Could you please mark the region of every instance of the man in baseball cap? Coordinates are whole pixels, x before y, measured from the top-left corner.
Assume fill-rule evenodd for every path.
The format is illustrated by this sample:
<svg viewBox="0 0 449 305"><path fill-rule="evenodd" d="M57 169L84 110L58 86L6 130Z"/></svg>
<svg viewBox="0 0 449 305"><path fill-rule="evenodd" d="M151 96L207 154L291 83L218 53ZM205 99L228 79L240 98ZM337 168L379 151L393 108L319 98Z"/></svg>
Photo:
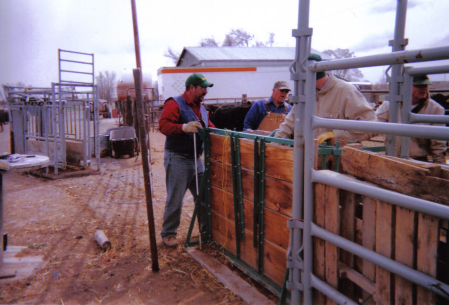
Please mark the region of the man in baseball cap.
<svg viewBox="0 0 449 305"><path fill-rule="evenodd" d="M187 78L185 83L186 87L186 91L187 91L189 86L191 85L196 86L201 86L202 88L213 87L213 84L208 82L205 77L202 74L194 73Z"/></svg>
<svg viewBox="0 0 449 305"><path fill-rule="evenodd" d="M430 98L429 87L432 83L427 75L419 75L413 77L413 81L411 105L411 112L413 113L427 115L445 115L445 110L442 106L432 99ZM417 160L426 162L430 161L434 163L446 164L446 159L447 141L430 139L416 138L410 138L409 143L409 152L410 158ZM377 117L380 122L389 122L389 101L384 101L376 112ZM441 126L445 126L442 123Z"/></svg>
<svg viewBox="0 0 449 305"><path fill-rule="evenodd" d="M196 182L202 180L204 169L200 156L203 150L203 142L197 133L198 129L205 127L215 127L210 121L207 110L202 104L208 88L214 86L201 74L195 73L186 78L186 90L181 96L167 98L159 122L160 132L166 136L164 156L164 163L166 171L167 195L161 233L163 244L169 247L176 247L180 244L176 238L182 215L182 203L188 188L196 202L198 196ZM200 234L204 234L207 230L206 202L203 197L199 201L198 215Z"/></svg>
<svg viewBox="0 0 449 305"><path fill-rule="evenodd" d="M289 92L291 91L287 82L285 81L276 81L274 84L271 97L266 99L262 99L254 103L248 112L245 118L243 131L249 130L249 131L258 129L260 125L268 113L273 113L282 114L286 115L293 107L285 101L287 97Z"/></svg>

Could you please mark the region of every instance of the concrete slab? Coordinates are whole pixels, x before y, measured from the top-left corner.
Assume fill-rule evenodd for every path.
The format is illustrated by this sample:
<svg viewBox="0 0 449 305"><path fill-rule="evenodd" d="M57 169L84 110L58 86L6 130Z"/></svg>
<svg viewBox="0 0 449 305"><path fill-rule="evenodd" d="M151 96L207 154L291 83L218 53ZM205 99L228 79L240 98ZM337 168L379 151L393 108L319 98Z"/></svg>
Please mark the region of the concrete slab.
<svg viewBox="0 0 449 305"><path fill-rule="evenodd" d="M27 247L19 246L8 246L6 251L3 252L3 263L0 269L0 284L8 283L20 280L28 277L34 274L38 270L42 269L47 262L43 260L43 256L30 256L16 257L15 255Z"/></svg>
<svg viewBox="0 0 449 305"><path fill-rule="evenodd" d="M274 303L257 290L257 289L231 271L231 270L217 260L194 248L185 248L186 252L206 269L228 288L250 305L273 305Z"/></svg>

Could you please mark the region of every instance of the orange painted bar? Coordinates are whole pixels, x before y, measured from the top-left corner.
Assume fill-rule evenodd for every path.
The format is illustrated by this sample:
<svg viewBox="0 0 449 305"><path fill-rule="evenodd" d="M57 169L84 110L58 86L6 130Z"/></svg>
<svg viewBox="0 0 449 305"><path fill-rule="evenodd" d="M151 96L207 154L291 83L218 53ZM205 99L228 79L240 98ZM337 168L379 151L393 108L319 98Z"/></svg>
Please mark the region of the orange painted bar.
<svg viewBox="0 0 449 305"><path fill-rule="evenodd" d="M186 73L207 72L252 72L257 71L257 67L208 67L210 68L204 67L200 67L198 68L175 68L171 69L167 68L163 68L158 71L158 75L162 74L175 73Z"/></svg>

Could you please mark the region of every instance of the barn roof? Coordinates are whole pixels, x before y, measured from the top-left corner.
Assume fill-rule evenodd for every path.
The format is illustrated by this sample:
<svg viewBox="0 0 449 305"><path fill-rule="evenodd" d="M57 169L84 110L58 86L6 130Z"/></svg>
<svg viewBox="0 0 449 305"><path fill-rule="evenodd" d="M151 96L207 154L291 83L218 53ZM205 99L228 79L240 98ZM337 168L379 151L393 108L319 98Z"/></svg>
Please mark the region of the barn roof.
<svg viewBox="0 0 449 305"><path fill-rule="evenodd" d="M185 47L182 52L179 58L176 66L195 66L209 64L216 62L220 62L220 64L230 64L240 62L287 62L291 63L295 57L295 47ZM312 52L319 54L325 59L331 58L329 56L312 48Z"/></svg>

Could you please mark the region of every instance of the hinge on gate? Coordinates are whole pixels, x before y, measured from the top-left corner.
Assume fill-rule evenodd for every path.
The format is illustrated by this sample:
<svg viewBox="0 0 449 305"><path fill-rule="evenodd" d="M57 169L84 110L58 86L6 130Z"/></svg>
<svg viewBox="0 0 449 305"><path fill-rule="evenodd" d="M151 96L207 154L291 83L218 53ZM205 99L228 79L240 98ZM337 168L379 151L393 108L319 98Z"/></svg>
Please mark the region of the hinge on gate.
<svg viewBox="0 0 449 305"><path fill-rule="evenodd" d="M304 285L298 282L296 282L288 281L286 284L287 289L290 290L296 290L303 291L304 289Z"/></svg>
<svg viewBox="0 0 449 305"><path fill-rule="evenodd" d="M313 32L313 28L309 28L305 29L293 29L292 32L292 37L310 36L312 36Z"/></svg>
<svg viewBox="0 0 449 305"><path fill-rule="evenodd" d="M302 261L298 260L288 260L287 263L287 268L294 268L302 270L304 270L304 263Z"/></svg>
<svg viewBox="0 0 449 305"><path fill-rule="evenodd" d="M290 229L295 228L304 229L304 220L296 218L292 218L287 221L287 227Z"/></svg>

